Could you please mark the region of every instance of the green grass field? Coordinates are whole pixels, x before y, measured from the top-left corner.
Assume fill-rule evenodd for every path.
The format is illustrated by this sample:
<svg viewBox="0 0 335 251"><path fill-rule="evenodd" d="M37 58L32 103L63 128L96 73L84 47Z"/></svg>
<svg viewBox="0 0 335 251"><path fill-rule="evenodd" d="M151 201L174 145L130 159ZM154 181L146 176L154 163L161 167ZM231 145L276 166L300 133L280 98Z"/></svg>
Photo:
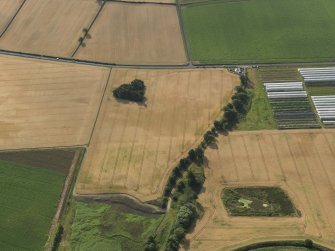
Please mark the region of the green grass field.
<svg viewBox="0 0 335 251"><path fill-rule="evenodd" d="M51 225L51 221L54 216L60 195L62 191L64 182L66 177L66 174L48 169L31 167L26 165L13 163L13 162L0 161L0 226L0 250L13 250L17 251L24 250L31 250L35 251L42 250L48 237L48 232Z"/></svg>
<svg viewBox="0 0 335 251"><path fill-rule="evenodd" d="M241 120L237 127L238 130L266 130L277 129L276 124L271 106L268 100L263 84L259 79L259 76L257 76L257 73L254 69L249 75L250 80L254 83L253 89L249 90L252 92L252 102L251 107L245 118Z"/></svg>
<svg viewBox="0 0 335 251"><path fill-rule="evenodd" d="M217 1L204 4L195 4L182 7L183 21L192 58L195 63L203 63L207 64L216 63L265 63L288 62L304 62L333 61L335 54L335 48L333 44L335 40L335 32L333 28L335 24L335 1L331 0L258 0L246 0L244 1Z"/></svg>
<svg viewBox="0 0 335 251"><path fill-rule="evenodd" d="M76 210L73 224L71 228L71 235L70 239L71 245L71 250L101 250L118 251L122 250L133 251L143 250L145 243L150 235L153 235L162 220L163 216L161 215L145 215L129 211L127 207L120 205L113 204L95 203L89 204L78 202L76 205Z"/></svg>
<svg viewBox="0 0 335 251"><path fill-rule="evenodd" d="M323 85L325 86L319 85L306 85L306 87L307 91L310 96L318 96L331 95L335 95L335 84L333 85Z"/></svg>

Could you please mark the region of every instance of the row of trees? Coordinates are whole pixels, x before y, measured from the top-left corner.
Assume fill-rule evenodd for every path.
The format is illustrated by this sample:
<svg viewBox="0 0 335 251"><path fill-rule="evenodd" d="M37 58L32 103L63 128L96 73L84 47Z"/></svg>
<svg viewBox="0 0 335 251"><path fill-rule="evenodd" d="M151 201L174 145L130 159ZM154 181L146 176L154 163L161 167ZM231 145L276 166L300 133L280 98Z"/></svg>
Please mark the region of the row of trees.
<svg viewBox="0 0 335 251"><path fill-rule="evenodd" d="M224 113L221 119L214 122L213 127L204 134L202 142L195 148L190 150L185 158L181 159L178 164L173 170L164 189L162 204L162 208L166 208L169 198L172 198L172 202L177 205L177 216L173 227L170 233L165 249L167 251L177 251L179 248L179 244L184 238L187 232L195 223L199 215L198 208L196 200L202 189L205 178L203 173L203 169L205 158L204 152L207 147L214 143L219 134L233 129L239 121L248 111L250 104L250 98L246 90L247 82L247 78L241 77L241 85L235 88L235 92L230 102L223 109ZM145 251L154 251L158 250L157 244L152 236L147 243ZM194 166L201 169L202 172L196 172L192 170Z"/></svg>

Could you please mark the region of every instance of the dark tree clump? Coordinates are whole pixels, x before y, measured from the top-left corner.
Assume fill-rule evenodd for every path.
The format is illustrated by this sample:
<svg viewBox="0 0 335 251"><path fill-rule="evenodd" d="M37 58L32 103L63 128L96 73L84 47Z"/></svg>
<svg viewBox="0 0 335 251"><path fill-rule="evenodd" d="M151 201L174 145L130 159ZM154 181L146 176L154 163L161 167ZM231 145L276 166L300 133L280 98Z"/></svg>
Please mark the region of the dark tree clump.
<svg viewBox="0 0 335 251"><path fill-rule="evenodd" d="M146 86L145 86L143 81L141 80L136 79L131 82L132 83L123 84L117 88L113 90L113 94L116 98L130 101L139 102L144 102L145 100L145 96Z"/></svg>

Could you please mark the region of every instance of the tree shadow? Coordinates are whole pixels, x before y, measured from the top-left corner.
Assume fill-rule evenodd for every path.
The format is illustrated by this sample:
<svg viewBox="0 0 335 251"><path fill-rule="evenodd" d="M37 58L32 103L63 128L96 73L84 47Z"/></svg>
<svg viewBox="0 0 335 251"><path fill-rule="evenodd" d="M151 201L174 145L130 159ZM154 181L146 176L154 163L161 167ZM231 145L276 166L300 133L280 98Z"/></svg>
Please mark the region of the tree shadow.
<svg viewBox="0 0 335 251"><path fill-rule="evenodd" d="M216 149L217 151L218 147L217 142L214 142L210 144L207 146L211 149Z"/></svg>
<svg viewBox="0 0 335 251"><path fill-rule="evenodd" d="M114 99L119 103L124 104L128 104L135 103L139 106L141 106L145 108L147 108L148 104L147 106L147 99L148 98L144 97L144 101L140 102L132 101L123 99L117 98L113 96Z"/></svg>
<svg viewBox="0 0 335 251"><path fill-rule="evenodd" d="M182 248L185 250L190 250L190 240L188 239L184 239L181 243Z"/></svg>

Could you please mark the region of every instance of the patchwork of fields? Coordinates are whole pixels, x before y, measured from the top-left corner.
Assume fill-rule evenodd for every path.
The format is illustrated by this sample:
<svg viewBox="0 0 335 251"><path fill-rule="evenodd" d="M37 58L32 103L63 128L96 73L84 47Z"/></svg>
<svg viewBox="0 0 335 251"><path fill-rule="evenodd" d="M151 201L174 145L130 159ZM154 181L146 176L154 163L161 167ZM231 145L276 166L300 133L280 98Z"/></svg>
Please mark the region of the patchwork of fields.
<svg viewBox="0 0 335 251"><path fill-rule="evenodd" d="M0 123L0 149L10 149L67 146L87 144L89 140L109 74L110 69L42 61L5 56L0 56L0 93L1 101L0 112L2 116Z"/></svg>
<svg viewBox="0 0 335 251"><path fill-rule="evenodd" d="M210 149L206 153L209 163L206 169L206 177L204 193L200 195L199 200L205 210L204 215L192 233L188 237L191 242L191 250L229 250L235 247L255 242L277 239L302 239L310 237L320 242L335 247L334 236L335 223L332 213L335 209L335 202L334 195L335 183L332 178L335 174L334 164L335 160L335 130L301 130L285 132L276 131L234 132L227 137L219 138L218 149ZM224 207L220 197L223 188L227 186L255 186L279 186L288 192L295 205L301 213L302 217L259 217L229 217Z"/></svg>
<svg viewBox="0 0 335 251"><path fill-rule="evenodd" d="M155 199L161 195L169 172L179 160L202 135L218 114L223 105L230 97L234 87L240 79L224 70L207 69L203 70L137 70L113 69L112 73L93 136L76 185L76 193L83 194L118 192L128 193L142 200L148 200ZM139 105L135 103L118 102L112 95L112 89L123 83L133 80L135 78L141 79L147 84L146 105Z"/></svg>
<svg viewBox="0 0 335 251"><path fill-rule="evenodd" d="M53 218L55 214L58 203L63 187L67 172L72 162L74 152L61 152L57 149L55 157L52 151L48 151L48 155L54 157L47 161L40 160L38 156L45 153L42 151L29 152L36 157L31 157L30 161L39 163L43 162L44 166L49 163L54 166L42 167L38 167L24 164L22 160L25 159L28 152L23 152L24 156L20 156L22 152L16 152L11 161L5 161L4 153L0 153L0 191L1 189L0 199L1 203L0 208L0 250L44 250L45 243L48 237L48 232ZM63 162L66 168L60 169L56 162Z"/></svg>
<svg viewBox="0 0 335 251"><path fill-rule="evenodd" d="M171 240L173 227L180 228L172 234L184 235L176 218L190 217L190 212L175 209L173 204L185 195L190 197L192 173L186 173L174 184L182 165L169 176L182 158L203 139L203 134L212 127L215 119L222 115L222 109L229 101L235 87L241 82L255 89L247 89L248 96L253 97L249 112L237 127L238 131L223 135L206 150L206 182L198 200L205 211L183 244L181 250L224 251L261 241L300 239L308 238L335 249L335 180L335 129L275 131L275 118L280 129L320 126L309 96L335 95L333 81L314 86L305 84L295 66L249 68L247 81L223 68L192 68L193 64L244 64L310 62L334 62L335 20L335 0L179 0L122 0L118 1L84 0L0 0L0 50L5 50L53 56L55 61L37 60L28 58L0 55L0 250L43 250L51 247L60 224L65 230L58 250L97 250L134 251L143 250L148 240L155 242L161 247ZM253 217L228 215L221 199L223 188L234 187L263 186L279 187L286 191L297 210L281 217ZM146 101L142 104L118 100L113 97L112 89L137 78L143 80L146 86ZM302 99L268 99L262 83L268 83L268 97L279 95L297 88L297 83L288 83L278 91L278 82L299 82L300 91L307 91ZM165 216L159 214L165 210L141 202L162 203L156 199L164 195L167 202L168 198L164 189L165 184L174 188ZM81 60L118 64L111 68L77 64ZM88 151L70 150L62 147L84 147ZM236 110L237 101L233 99L231 107L230 115ZM74 62L66 63L56 57L66 57ZM257 201L264 203L272 208L263 196ZM83 161L76 181L77 171L82 157ZM240 202L237 198L231 205L232 209ZM243 198L242 204L254 202ZM321 105L329 105L329 98ZM149 213L142 207L151 207Z"/></svg>

